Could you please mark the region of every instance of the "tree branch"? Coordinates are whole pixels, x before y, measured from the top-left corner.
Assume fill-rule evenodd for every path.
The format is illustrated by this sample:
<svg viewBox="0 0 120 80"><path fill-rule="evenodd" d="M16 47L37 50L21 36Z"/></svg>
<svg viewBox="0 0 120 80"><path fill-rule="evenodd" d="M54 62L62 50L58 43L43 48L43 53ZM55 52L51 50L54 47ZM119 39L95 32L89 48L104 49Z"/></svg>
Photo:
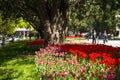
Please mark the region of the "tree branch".
<svg viewBox="0 0 120 80"><path fill-rule="evenodd" d="M45 1L41 0L37 0L36 5L37 10L38 14L39 17L43 24L47 23L46 22L46 21L49 22L50 22L50 18L47 12L46 7Z"/></svg>

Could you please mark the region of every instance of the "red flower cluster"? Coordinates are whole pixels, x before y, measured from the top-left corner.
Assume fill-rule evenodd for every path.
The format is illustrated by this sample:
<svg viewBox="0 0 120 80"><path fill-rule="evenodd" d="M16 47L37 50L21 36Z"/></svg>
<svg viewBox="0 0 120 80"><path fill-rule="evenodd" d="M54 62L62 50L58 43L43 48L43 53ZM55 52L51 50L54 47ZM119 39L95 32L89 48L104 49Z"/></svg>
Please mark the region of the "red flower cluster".
<svg viewBox="0 0 120 80"><path fill-rule="evenodd" d="M35 45L44 44L44 39L40 39L42 40L37 40L28 42L25 44L30 45Z"/></svg>
<svg viewBox="0 0 120 80"><path fill-rule="evenodd" d="M89 45L91 44L87 45L75 44L63 44L59 46L61 47L61 49L65 52L71 52L71 50L76 51L80 51L78 52L82 51L88 53L112 53L116 54L116 53L120 52L120 47L114 47L100 44L93 44Z"/></svg>
<svg viewBox="0 0 120 80"><path fill-rule="evenodd" d="M90 53L92 54L89 54L90 60L94 62L96 62L96 59L102 56L101 54L94 53Z"/></svg>
<svg viewBox="0 0 120 80"><path fill-rule="evenodd" d="M65 38L86 38L83 36L68 36Z"/></svg>
<svg viewBox="0 0 120 80"><path fill-rule="evenodd" d="M78 58L88 58L88 55L84 52L78 52Z"/></svg>
<svg viewBox="0 0 120 80"><path fill-rule="evenodd" d="M113 66L111 67L116 67L116 65L120 64L120 58L119 54L120 50L120 47L115 47L103 45L98 45L100 44L96 45L91 44L93 45L88 45L74 44L61 44L63 45L58 45L60 46L62 51L66 52L70 52L74 55L77 55L79 59L80 58L87 58L88 60L88 57L91 61L96 62L96 59L100 58L98 59L100 59L99 62L101 64L106 64L107 66L108 67Z"/></svg>

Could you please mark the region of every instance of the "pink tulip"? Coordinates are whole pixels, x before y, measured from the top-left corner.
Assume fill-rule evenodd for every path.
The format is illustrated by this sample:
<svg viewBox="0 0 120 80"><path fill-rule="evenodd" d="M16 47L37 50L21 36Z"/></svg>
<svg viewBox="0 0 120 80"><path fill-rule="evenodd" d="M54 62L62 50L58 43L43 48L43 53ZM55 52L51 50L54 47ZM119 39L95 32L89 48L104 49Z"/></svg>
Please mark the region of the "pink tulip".
<svg viewBox="0 0 120 80"><path fill-rule="evenodd" d="M107 78L107 75L105 74L104 73L103 78Z"/></svg>
<svg viewBox="0 0 120 80"><path fill-rule="evenodd" d="M82 68L84 69L80 70L80 72L86 72L87 71L86 68Z"/></svg>
<svg viewBox="0 0 120 80"><path fill-rule="evenodd" d="M53 79L53 76L51 75L48 76L49 79Z"/></svg>
<svg viewBox="0 0 120 80"><path fill-rule="evenodd" d="M35 51L36 56L39 56L39 51Z"/></svg>
<svg viewBox="0 0 120 80"><path fill-rule="evenodd" d="M101 74L98 75L99 79L100 79L104 76Z"/></svg>
<svg viewBox="0 0 120 80"><path fill-rule="evenodd" d="M68 74L67 73L63 73L62 76L62 77L66 77Z"/></svg>
<svg viewBox="0 0 120 80"><path fill-rule="evenodd" d="M55 56L59 56L59 53L55 53Z"/></svg>
<svg viewBox="0 0 120 80"><path fill-rule="evenodd" d="M43 74L43 77L47 77L49 75L47 74Z"/></svg>
<svg viewBox="0 0 120 80"><path fill-rule="evenodd" d="M100 70L100 67L95 68L98 70Z"/></svg>
<svg viewBox="0 0 120 80"><path fill-rule="evenodd" d="M73 72L72 77L75 77L76 75L76 73L74 73Z"/></svg>
<svg viewBox="0 0 120 80"><path fill-rule="evenodd" d="M117 76L114 74L109 74L108 76L108 80L111 80Z"/></svg>
<svg viewBox="0 0 120 80"><path fill-rule="evenodd" d="M42 61L38 60L38 64L42 64Z"/></svg>
<svg viewBox="0 0 120 80"><path fill-rule="evenodd" d="M105 70L105 73L108 73L109 72L109 68Z"/></svg>
<svg viewBox="0 0 120 80"><path fill-rule="evenodd" d="M115 73L117 71L114 70L110 70L111 73Z"/></svg>
<svg viewBox="0 0 120 80"><path fill-rule="evenodd" d="M84 77L82 77L82 80L86 80L86 78Z"/></svg>
<svg viewBox="0 0 120 80"><path fill-rule="evenodd" d="M96 74L92 73L91 76L94 77L95 75Z"/></svg>

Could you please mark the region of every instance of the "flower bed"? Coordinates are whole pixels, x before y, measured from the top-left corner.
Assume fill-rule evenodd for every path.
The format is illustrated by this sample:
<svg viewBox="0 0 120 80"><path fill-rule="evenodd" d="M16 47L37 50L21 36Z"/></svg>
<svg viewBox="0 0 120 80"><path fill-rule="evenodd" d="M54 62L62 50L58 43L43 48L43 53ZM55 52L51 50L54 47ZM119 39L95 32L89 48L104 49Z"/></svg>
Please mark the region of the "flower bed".
<svg viewBox="0 0 120 80"><path fill-rule="evenodd" d="M42 40L38 40L27 42L26 44L29 46L33 45L37 45L44 44L44 39L40 39Z"/></svg>
<svg viewBox="0 0 120 80"><path fill-rule="evenodd" d="M36 56L36 69L38 73L38 76L43 80L51 80L49 79L56 80L70 80L68 79L75 80L79 79L82 80L109 80L118 79L118 75L117 72L119 72L119 71L115 69L119 69L120 60L119 51L120 53L120 48L115 48L110 46L100 45L87 45L69 44L65 44L61 45L49 46L44 49L42 48L40 48L40 50L35 52Z"/></svg>

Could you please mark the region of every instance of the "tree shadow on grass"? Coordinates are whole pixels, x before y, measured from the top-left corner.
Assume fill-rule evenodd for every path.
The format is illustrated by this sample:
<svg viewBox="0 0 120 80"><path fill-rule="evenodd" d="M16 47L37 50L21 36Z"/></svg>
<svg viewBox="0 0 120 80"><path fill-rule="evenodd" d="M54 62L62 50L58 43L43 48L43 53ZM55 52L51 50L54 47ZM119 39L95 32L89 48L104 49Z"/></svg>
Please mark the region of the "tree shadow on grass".
<svg viewBox="0 0 120 80"><path fill-rule="evenodd" d="M28 46L26 46L26 42L28 41L18 41L20 42L16 42L8 44L5 46L1 48L0 49L0 80L11 80L15 79L24 80L28 79L29 80L33 80L36 76L35 66L34 57L34 52L39 50L40 47L44 47L40 45Z"/></svg>
<svg viewBox="0 0 120 80"><path fill-rule="evenodd" d="M18 57L20 58L10 60L3 63L1 67L0 65L0 80L15 80L13 79L22 80L34 80L32 79L39 80L34 78L37 78L36 73L37 75L35 68L34 57L29 56L27 57L26 58L24 57L25 58L21 57L22 58Z"/></svg>
<svg viewBox="0 0 120 80"><path fill-rule="evenodd" d="M16 78L20 76L21 72L20 72L16 74L15 75L14 77L13 72L18 72L12 69L7 68L9 69L4 68L6 69L2 68L4 69L0 68L0 75L3 75L1 76L0 76L0 80L11 80Z"/></svg>
<svg viewBox="0 0 120 80"><path fill-rule="evenodd" d="M26 43L28 41L20 41L16 42L8 44L5 46L1 48L0 49L0 64L8 60L10 60L16 58L23 57L31 55L34 55L34 52L39 50L40 47L43 47L43 45L39 45L27 46Z"/></svg>

